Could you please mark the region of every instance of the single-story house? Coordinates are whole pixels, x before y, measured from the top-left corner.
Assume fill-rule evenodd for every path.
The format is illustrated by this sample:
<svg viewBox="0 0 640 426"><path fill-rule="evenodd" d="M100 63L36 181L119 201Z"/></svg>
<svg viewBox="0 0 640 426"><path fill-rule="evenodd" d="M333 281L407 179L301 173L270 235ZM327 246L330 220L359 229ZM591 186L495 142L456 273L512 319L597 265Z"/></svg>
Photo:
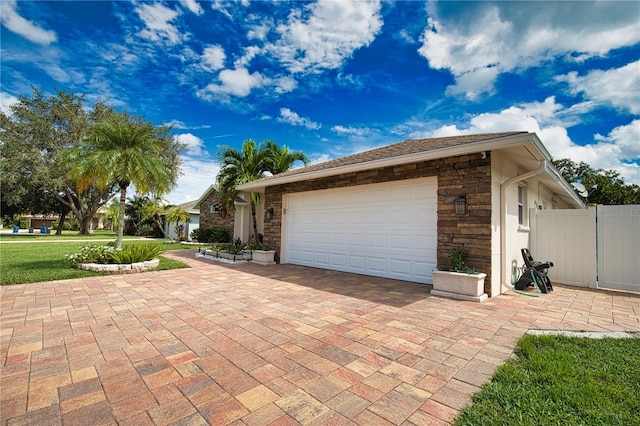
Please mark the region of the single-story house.
<svg viewBox="0 0 640 426"><path fill-rule="evenodd" d="M210 229L216 227L221 227L227 229L230 235L243 235L245 230L241 229L235 230L234 225L234 213L229 214L222 201L215 185L210 185L193 207L194 209L198 209L200 218L200 226L204 229ZM235 203L236 207L242 207L249 204L240 198L236 198Z"/></svg>
<svg viewBox="0 0 640 426"><path fill-rule="evenodd" d="M238 186L242 198L248 201L250 192L261 192L263 201L260 207L258 228L269 248L275 249L279 262L432 284L431 271L438 266L447 266L452 248L461 247L468 253L467 264L488 275L485 281L485 292L492 297L509 289L503 284L513 282L514 264L523 265L520 249L529 245L529 209L586 208L585 204L551 163L551 156L536 134L524 131L409 140L252 181ZM247 242L251 232L251 211L248 203L235 209L235 237Z"/></svg>
<svg viewBox="0 0 640 426"><path fill-rule="evenodd" d="M183 236L189 239L192 231L199 228L200 224L200 211L195 206L198 200L194 200L172 207L169 209L177 207L188 212L189 214L189 222L181 224L184 226ZM166 235L173 239L177 240L178 236L175 229L177 223L166 221L166 215L167 211L160 215L165 218L163 221L164 225L164 231Z"/></svg>

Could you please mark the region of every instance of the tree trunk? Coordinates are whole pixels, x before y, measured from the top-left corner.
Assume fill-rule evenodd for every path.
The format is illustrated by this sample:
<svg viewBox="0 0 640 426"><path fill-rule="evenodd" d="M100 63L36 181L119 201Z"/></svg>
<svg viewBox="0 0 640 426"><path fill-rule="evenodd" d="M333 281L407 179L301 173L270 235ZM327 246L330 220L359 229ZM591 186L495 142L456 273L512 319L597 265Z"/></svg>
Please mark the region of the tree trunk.
<svg viewBox="0 0 640 426"><path fill-rule="evenodd" d="M85 215L80 218L79 234L82 235L87 235L91 234L91 224L93 217L88 215Z"/></svg>
<svg viewBox="0 0 640 426"><path fill-rule="evenodd" d="M118 232L116 242L116 249L120 249L122 244L124 227L125 217L126 192L127 190L126 185L120 188L119 212L118 213Z"/></svg>
<svg viewBox="0 0 640 426"><path fill-rule="evenodd" d="M258 237L257 220L256 203L251 198L251 209L253 228L254 233L253 236L254 237L256 244L258 241Z"/></svg>
<svg viewBox="0 0 640 426"><path fill-rule="evenodd" d="M66 220L67 214L66 212L62 212L61 214L60 212L59 220L56 232L56 235L62 235L63 227L64 229L64 224Z"/></svg>

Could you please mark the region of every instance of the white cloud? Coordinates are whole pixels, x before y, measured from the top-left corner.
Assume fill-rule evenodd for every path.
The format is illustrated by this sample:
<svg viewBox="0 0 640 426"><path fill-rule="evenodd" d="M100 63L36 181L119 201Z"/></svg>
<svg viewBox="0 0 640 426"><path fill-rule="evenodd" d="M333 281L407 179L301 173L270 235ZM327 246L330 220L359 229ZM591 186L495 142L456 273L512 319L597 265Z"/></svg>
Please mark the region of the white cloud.
<svg viewBox="0 0 640 426"><path fill-rule="evenodd" d="M289 71L294 73L309 72L318 72L324 69L335 69L341 67L346 59L350 58L354 51L371 43L382 27L382 19L380 15L381 6L379 1L366 2L362 1L353 2L326 0L320 0L305 7L304 13L299 10L292 11L287 24L279 25L276 30L282 36L276 43L267 47Z"/></svg>
<svg viewBox="0 0 640 426"><path fill-rule="evenodd" d="M6 92L2 91L0 94L0 110L8 116L12 115L10 108L11 106L19 101L17 97Z"/></svg>
<svg viewBox="0 0 640 426"><path fill-rule="evenodd" d="M280 108L280 116L278 117L278 121L296 126L306 127L307 129L314 130L318 129L322 126L318 123L312 121L312 120L300 116L296 113L287 108Z"/></svg>
<svg viewBox="0 0 640 426"><path fill-rule="evenodd" d="M201 15L205 12L204 11L200 5L196 0L182 0L183 5L192 12L197 15Z"/></svg>
<svg viewBox="0 0 640 426"><path fill-rule="evenodd" d="M198 157L208 157L209 155L205 147L203 140L196 136L190 133L183 134L175 135L175 139L180 143L186 145L186 151L185 156Z"/></svg>
<svg viewBox="0 0 640 426"><path fill-rule="evenodd" d="M224 68L224 63L226 56L224 50L221 46L217 45L212 45L205 48L201 57L202 63L205 68L211 70L215 71Z"/></svg>
<svg viewBox="0 0 640 426"><path fill-rule="evenodd" d="M536 102L508 108L497 113L484 113L472 116L466 126L447 125L433 130L420 129L413 132L410 137L416 138L450 136L468 134L513 131L527 131L536 133L555 159L568 158L575 162L583 161L595 168L612 169L617 170L624 178L626 183L640 184L640 167L637 163L640 159L640 120L635 120L628 125L616 127L607 136L595 135L592 143L578 144L571 139L561 119L553 119L554 115L564 116L570 110L555 102L555 98L549 98L543 102Z"/></svg>
<svg viewBox="0 0 640 426"><path fill-rule="evenodd" d="M169 45L177 45L186 39L186 35L180 33L176 26L172 22L182 13L178 10L171 9L159 3L151 4L144 3L137 6L135 10L146 26L139 34L143 38L155 42L165 42Z"/></svg>
<svg viewBox="0 0 640 426"><path fill-rule="evenodd" d="M285 76L286 77L272 78L265 78L265 86L273 87L274 91L279 94L286 93L290 92L296 89L298 85L297 81L291 77Z"/></svg>
<svg viewBox="0 0 640 426"><path fill-rule="evenodd" d="M252 26L250 30L247 33L247 37L250 39L265 40L267 35L271 29L275 26L273 20L267 17L263 17L262 22L258 25Z"/></svg>
<svg viewBox="0 0 640 426"><path fill-rule="evenodd" d="M595 102L601 104L624 110L636 115L640 114L640 61L637 61L620 68L605 70L593 70L584 76L579 76L575 71L559 77L556 80L568 82L572 94L584 93L586 97Z"/></svg>
<svg viewBox="0 0 640 426"><path fill-rule="evenodd" d="M252 59L260 53L262 49L256 46L249 46L244 49L245 51L244 55L237 59L234 63L234 65L236 68L248 66Z"/></svg>
<svg viewBox="0 0 640 426"><path fill-rule="evenodd" d="M329 161L333 159L333 157L326 153L315 153L310 155L310 165L322 163Z"/></svg>
<svg viewBox="0 0 640 426"><path fill-rule="evenodd" d="M519 71L558 58L580 61L597 56L603 56L612 50L640 43L640 32L637 28L637 6L632 2L567 2L545 3L543 8L536 2L502 2L490 4L479 2L462 9L455 17L452 13L439 14L431 2L428 7L430 16L421 39L423 44L417 51L429 61L430 67L449 71L456 78L456 83L448 89L448 94L463 95L473 100L482 94L492 92L498 74ZM445 1L442 7L450 6Z"/></svg>
<svg viewBox="0 0 640 426"><path fill-rule="evenodd" d="M206 88L199 91L198 95L204 98L210 98L212 94L231 95L239 97L245 97L249 95L254 88L261 87L264 83L264 78L260 73L256 72L250 74L246 68L238 68L233 70L227 69L221 71L218 77L220 84L211 83Z"/></svg>
<svg viewBox="0 0 640 426"><path fill-rule="evenodd" d="M334 132L340 135L355 136L360 137L364 137L372 133L371 129L367 128L349 127L344 126L340 125L335 125L330 129Z"/></svg>
<svg viewBox="0 0 640 426"><path fill-rule="evenodd" d="M212 183L213 184L220 169L219 166L215 160L198 159L193 157L182 156L182 175L178 178L176 187L166 198L172 204L179 204L190 201L199 199Z"/></svg>
<svg viewBox="0 0 640 426"><path fill-rule="evenodd" d="M0 20L5 27L12 32L21 36L32 42L43 45L51 44L57 40L57 34L51 30L46 30L40 27L32 21L26 19L19 14L17 10L17 0L3 0L0 4Z"/></svg>

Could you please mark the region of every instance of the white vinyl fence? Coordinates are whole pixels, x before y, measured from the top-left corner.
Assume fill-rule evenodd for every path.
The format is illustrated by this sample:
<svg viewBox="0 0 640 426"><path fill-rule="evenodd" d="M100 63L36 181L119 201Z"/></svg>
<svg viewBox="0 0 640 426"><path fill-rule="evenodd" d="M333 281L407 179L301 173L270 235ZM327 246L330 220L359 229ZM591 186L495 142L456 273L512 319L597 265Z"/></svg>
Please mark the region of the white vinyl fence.
<svg viewBox="0 0 640 426"><path fill-rule="evenodd" d="M640 205L620 206L598 206L584 210L554 210L534 211L531 215L531 251L535 259L543 261L548 260L553 261L555 266L548 271L552 282L594 288L606 288L640 292Z"/></svg>

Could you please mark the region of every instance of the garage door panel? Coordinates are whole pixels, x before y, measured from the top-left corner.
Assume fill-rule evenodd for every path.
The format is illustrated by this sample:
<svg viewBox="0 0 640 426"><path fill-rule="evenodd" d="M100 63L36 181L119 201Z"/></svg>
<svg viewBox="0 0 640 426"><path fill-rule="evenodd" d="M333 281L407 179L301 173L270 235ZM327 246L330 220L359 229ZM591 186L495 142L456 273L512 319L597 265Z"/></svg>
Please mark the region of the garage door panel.
<svg viewBox="0 0 640 426"><path fill-rule="evenodd" d="M412 271L411 265L412 267L412 262L407 260L401 259L391 259L389 263L390 267L390 272L397 274L402 274L410 276Z"/></svg>
<svg viewBox="0 0 640 426"><path fill-rule="evenodd" d="M427 262L416 261L414 264L415 268L415 275L422 278L431 278L431 271L436 268L436 267L435 263Z"/></svg>
<svg viewBox="0 0 640 426"><path fill-rule="evenodd" d="M361 248L365 246L365 235L363 234L349 234L349 246L353 248Z"/></svg>
<svg viewBox="0 0 640 426"><path fill-rule="evenodd" d="M328 266L330 265L330 254L325 252L316 252L315 262L319 265Z"/></svg>
<svg viewBox="0 0 640 426"><path fill-rule="evenodd" d="M331 243L331 234L327 232L319 232L317 233L316 234L316 240L317 244L322 244L326 245Z"/></svg>
<svg viewBox="0 0 640 426"><path fill-rule="evenodd" d="M344 254L331 253L331 264L337 267L340 267L345 268L347 265L347 256Z"/></svg>
<svg viewBox="0 0 640 426"><path fill-rule="evenodd" d="M356 269L360 271L364 271L365 267L365 257L363 256L353 255L349 255L348 258L348 267L351 268Z"/></svg>
<svg viewBox="0 0 640 426"><path fill-rule="evenodd" d="M322 191L310 191L287 197L283 235L284 261L299 264L370 275L431 283L431 270L435 268L436 256L437 199L436 194L437 184L435 178L366 185Z"/></svg>
<svg viewBox="0 0 640 426"><path fill-rule="evenodd" d="M377 257L373 257L369 256L368 259L368 266L369 272L386 272L387 270L387 259L385 258Z"/></svg>
<svg viewBox="0 0 640 426"><path fill-rule="evenodd" d="M376 234L372 235L369 235L368 246L375 249L387 249L388 247L388 240L387 235L383 234L379 234L375 235Z"/></svg>

